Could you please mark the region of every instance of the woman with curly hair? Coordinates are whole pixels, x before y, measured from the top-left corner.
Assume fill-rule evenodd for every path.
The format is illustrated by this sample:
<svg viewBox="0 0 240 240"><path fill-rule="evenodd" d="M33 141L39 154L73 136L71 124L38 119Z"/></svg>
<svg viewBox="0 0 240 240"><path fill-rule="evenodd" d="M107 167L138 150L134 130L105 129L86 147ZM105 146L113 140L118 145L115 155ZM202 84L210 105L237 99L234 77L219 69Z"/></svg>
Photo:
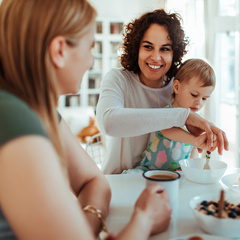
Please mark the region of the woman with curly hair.
<svg viewBox="0 0 240 240"><path fill-rule="evenodd" d="M207 139L207 143L210 149L213 145L214 134L217 136L217 145L219 154L222 154L223 148L228 150L228 142L225 133L198 115L185 108L163 109L167 104L171 103L172 87L174 76L178 68L181 64L182 58L187 51L186 48L188 41L181 26L181 17L177 13L169 14L161 9L146 13L133 21L126 26L123 35L124 39L123 48L123 53L121 57L121 64L123 68L119 69L112 69L104 78L102 82L100 97L97 108L97 118L99 126L102 132L109 135L109 142L108 149L103 168L104 174L120 173L124 170L133 168L140 162L142 153L146 148L150 132L153 132L174 127L181 127L185 125L195 136L206 131Z"/></svg>
<svg viewBox="0 0 240 240"><path fill-rule="evenodd" d="M172 64L166 75L170 78L174 76L177 69L182 60L183 55L187 53L186 47L189 43L188 39L185 35L183 30L181 26L181 18L179 14L175 13L171 14L167 14L164 10L156 10L153 12L148 13L131 23L127 25L123 34L125 38L124 39L123 48L124 52L121 57L121 64L124 68L137 74L141 72L140 66L138 65L138 61L139 47L143 36L147 29L153 24L157 24L165 27L171 40L172 54L173 52Z"/></svg>

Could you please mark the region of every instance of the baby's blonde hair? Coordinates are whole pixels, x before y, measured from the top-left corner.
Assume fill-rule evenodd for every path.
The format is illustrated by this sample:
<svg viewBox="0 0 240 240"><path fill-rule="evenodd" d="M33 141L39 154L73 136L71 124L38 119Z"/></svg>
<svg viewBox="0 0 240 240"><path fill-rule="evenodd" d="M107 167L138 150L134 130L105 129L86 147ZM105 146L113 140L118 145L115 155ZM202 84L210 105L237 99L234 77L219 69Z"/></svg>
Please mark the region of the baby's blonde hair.
<svg viewBox="0 0 240 240"><path fill-rule="evenodd" d="M175 76L175 79L179 81L181 83L185 82L187 83L190 79L194 77L200 79L198 80L202 83L202 87L213 86L215 87L216 81L216 79L214 71L212 67L205 61L201 59L193 58L185 61L180 67L177 72ZM175 95L173 92L173 97L175 97Z"/></svg>

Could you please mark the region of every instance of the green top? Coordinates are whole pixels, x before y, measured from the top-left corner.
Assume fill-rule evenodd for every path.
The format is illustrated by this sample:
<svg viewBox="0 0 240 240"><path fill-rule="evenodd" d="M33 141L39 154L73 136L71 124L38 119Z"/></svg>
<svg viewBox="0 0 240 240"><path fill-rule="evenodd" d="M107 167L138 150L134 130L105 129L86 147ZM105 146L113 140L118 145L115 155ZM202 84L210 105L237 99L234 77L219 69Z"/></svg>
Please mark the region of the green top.
<svg viewBox="0 0 240 240"><path fill-rule="evenodd" d="M41 120L39 116L23 101L19 98L10 93L0 89L0 142L0 146L13 139L25 135L34 134L43 136L48 137Z"/></svg>
<svg viewBox="0 0 240 240"><path fill-rule="evenodd" d="M0 147L13 139L26 135L40 135L48 138L48 136L41 119L24 101L12 94L4 90L0 89ZM3 213L0 207L0 239L9 240L17 239L16 238L8 223L5 218Z"/></svg>

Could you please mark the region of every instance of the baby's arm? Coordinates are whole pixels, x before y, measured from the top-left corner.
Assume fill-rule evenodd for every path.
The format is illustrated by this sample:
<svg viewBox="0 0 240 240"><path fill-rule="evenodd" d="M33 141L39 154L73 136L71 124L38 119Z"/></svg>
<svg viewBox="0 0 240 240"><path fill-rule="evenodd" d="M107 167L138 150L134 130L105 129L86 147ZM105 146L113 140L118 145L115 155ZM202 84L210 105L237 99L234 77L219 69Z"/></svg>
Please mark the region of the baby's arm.
<svg viewBox="0 0 240 240"><path fill-rule="evenodd" d="M186 131L181 128L177 127L173 127L173 128L162 130L161 131L162 134L166 137L174 141L182 142L188 144L192 145L198 148L205 149L206 149L207 151L208 147L206 143L207 138L206 134L203 134L199 136L195 136Z"/></svg>
<svg viewBox="0 0 240 240"><path fill-rule="evenodd" d="M197 147L193 147L192 151L190 155L190 158L198 158L199 156L198 148Z"/></svg>

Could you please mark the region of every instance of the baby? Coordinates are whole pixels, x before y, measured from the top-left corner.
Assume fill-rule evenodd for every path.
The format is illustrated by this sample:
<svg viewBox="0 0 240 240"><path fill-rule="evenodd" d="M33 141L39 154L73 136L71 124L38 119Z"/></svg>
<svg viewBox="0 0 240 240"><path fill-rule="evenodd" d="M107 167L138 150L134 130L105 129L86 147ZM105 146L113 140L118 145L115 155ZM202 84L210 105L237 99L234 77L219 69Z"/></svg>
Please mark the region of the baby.
<svg viewBox="0 0 240 240"><path fill-rule="evenodd" d="M198 148L206 149L206 134L203 134L197 137L191 134L187 131L177 127L172 128L150 133L149 142L148 140L147 148L142 155L142 159L138 164L135 169L126 170L122 173L133 173L142 172L151 169L162 169L177 170L179 167L179 160L189 158L192 151L191 157L196 157L197 149ZM167 105L166 108L175 108L179 107L184 108L190 108L190 110L196 112L200 110L212 93L215 87L215 75L214 71L210 65L201 59L189 59L182 64L175 77L173 84L173 99L172 104Z"/></svg>

